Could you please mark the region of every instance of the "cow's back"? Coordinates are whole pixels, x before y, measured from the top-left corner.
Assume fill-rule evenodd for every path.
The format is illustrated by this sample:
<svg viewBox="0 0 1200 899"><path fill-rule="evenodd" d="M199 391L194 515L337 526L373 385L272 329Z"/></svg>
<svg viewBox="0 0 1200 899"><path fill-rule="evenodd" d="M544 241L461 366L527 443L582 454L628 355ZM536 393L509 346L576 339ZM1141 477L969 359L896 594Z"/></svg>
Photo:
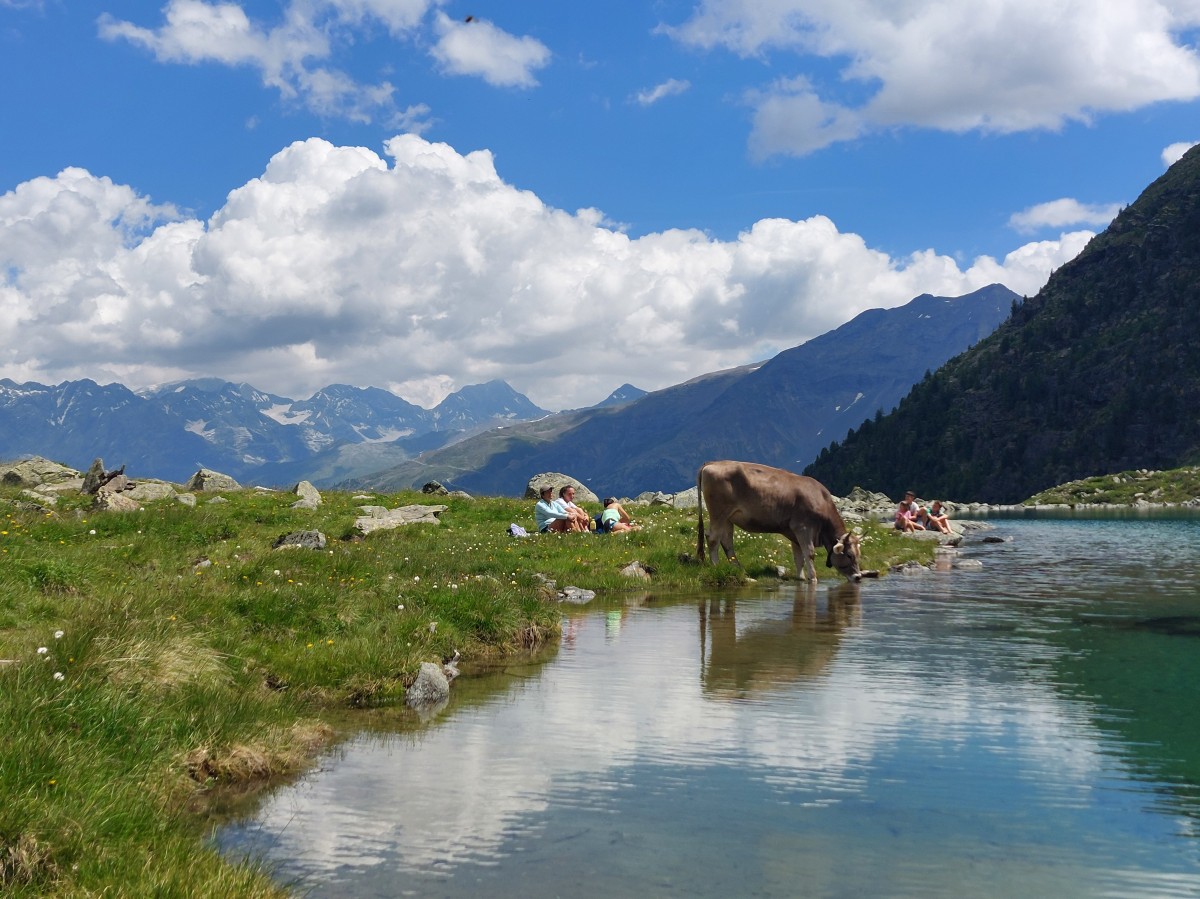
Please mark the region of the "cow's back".
<svg viewBox="0 0 1200 899"><path fill-rule="evenodd" d="M842 524L831 495L824 485L812 478L763 464L728 460L708 462L700 469L698 483L711 517L734 514L747 520L736 522L742 526L768 528L784 525L799 513L817 523L828 523L833 529Z"/></svg>

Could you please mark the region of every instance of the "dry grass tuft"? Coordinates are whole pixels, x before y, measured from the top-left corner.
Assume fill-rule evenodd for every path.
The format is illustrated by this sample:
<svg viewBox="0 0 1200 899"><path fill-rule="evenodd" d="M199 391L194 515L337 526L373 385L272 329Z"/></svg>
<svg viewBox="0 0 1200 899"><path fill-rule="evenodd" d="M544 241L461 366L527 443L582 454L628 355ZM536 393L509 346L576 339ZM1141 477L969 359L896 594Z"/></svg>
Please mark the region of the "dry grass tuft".
<svg viewBox="0 0 1200 899"><path fill-rule="evenodd" d="M248 783L296 773L308 765L314 756L334 740L334 730L321 722L301 722L286 730L269 733L259 745L238 744L221 753L202 746L193 750L184 757L184 765L190 777L200 783L215 782L225 784Z"/></svg>
<svg viewBox="0 0 1200 899"><path fill-rule="evenodd" d="M13 841L0 841L0 888L32 885L36 883L47 883L57 878L57 871L48 851L30 834L21 834Z"/></svg>
<svg viewBox="0 0 1200 899"><path fill-rule="evenodd" d="M210 686L226 686L232 681L225 656L191 636L175 635L167 642L157 642L145 639L113 644L109 647L100 647L108 675L114 683L125 686L150 686L162 689L169 689L191 684L202 684Z"/></svg>

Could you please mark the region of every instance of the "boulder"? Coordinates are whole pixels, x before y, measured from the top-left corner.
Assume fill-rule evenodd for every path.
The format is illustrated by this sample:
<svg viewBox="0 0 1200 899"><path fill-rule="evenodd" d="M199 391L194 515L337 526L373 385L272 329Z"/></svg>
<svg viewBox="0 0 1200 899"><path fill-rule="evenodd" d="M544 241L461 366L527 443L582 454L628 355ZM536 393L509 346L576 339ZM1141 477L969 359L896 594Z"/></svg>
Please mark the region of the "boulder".
<svg viewBox="0 0 1200 899"><path fill-rule="evenodd" d="M536 475L528 482L524 495L525 499L536 501L540 498L540 492L543 486L549 485L553 488L556 498L560 488L567 485L574 486L576 491L575 502L580 505L589 504L599 504L600 499L579 480L561 473L549 472Z"/></svg>
<svg viewBox="0 0 1200 899"><path fill-rule="evenodd" d="M133 512L140 511L142 507L137 501L131 498L124 493L109 491L107 487L101 487L96 494L92 509L100 511L121 512Z"/></svg>
<svg viewBox="0 0 1200 899"><path fill-rule="evenodd" d="M315 509L320 506L322 502L322 498L319 492L309 481L304 480L297 483L292 489L292 493L297 495L301 498L290 506L294 509Z"/></svg>
<svg viewBox="0 0 1200 899"><path fill-rule="evenodd" d="M431 662L422 662L417 677L405 692L405 701L408 706L415 709L427 709L447 702L449 697L449 682L441 667Z"/></svg>
<svg viewBox="0 0 1200 899"><path fill-rule="evenodd" d="M596 592L574 586L567 586L557 594L559 601L571 604L579 605L588 603L595 599Z"/></svg>
<svg viewBox="0 0 1200 899"><path fill-rule="evenodd" d="M318 550L324 549L327 544L326 536L321 532L316 530L304 530L282 535L273 543L273 548L277 549L286 548L302 548Z"/></svg>
<svg viewBox="0 0 1200 899"><path fill-rule="evenodd" d="M177 494L175 498L180 503L192 508L196 507L197 500L194 494L190 493L183 493L181 494Z"/></svg>
<svg viewBox="0 0 1200 899"><path fill-rule="evenodd" d="M378 506L361 506L360 510L365 514L356 518L355 527L361 534L365 535L377 530L391 529L410 524L440 524L438 516L449 507L443 505L409 505L394 509Z"/></svg>
<svg viewBox="0 0 1200 899"><path fill-rule="evenodd" d="M146 502L174 498L178 495L174 485L161 481L138 481L136 485L127 491L125 495L138 502Z"/></svg>
<svg viewBox="0 0 1200 899"><path fill-rule="evenodd" d="M673 495L670 505L676 509L692 509L697 507L698 503L698 492L697 488L693 487Z"/></svg>
<svg viewBox="0 0 1200 899"><path fill-rule="evenodd" d="M191 492L210 492L240 490L242 486L231 476L204 468L200 468L188 481L185 486L185 490Z"/></svg>
<svg viewBox="0 0 1200 899"><path fill-rule="evenodd" d="M0 463L0 481L11 486L28 487L51 484L61 484L79 479L83 476L79 471L41 457L35 456L27 459L9 463Z"/></svg>
<svg viewBox="0 0 1200 899"><path fill-rule="evenodd" d="M620 573L622 576L647 580L651 580L651 573L639 561L635 560L621 570Z"/></svg>

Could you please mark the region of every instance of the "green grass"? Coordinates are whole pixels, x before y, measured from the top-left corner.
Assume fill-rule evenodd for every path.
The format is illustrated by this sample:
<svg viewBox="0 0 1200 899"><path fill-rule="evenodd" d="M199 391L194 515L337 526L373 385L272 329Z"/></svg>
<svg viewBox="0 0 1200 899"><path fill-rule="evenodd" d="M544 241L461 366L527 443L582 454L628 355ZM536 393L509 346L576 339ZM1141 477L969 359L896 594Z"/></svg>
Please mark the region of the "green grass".
<svg viewBox="0 0 1200 899"><path fill-rule="evenodd" d="M205 846L206 803L226 786L252 787L302 770L338 737L332 722L345 722L348 709L397 703L422 661L436 661L458 650L468 661L512 656L557 638L561 614L543 578L612 595L647 587L619 574L635 558L652 571L657 592L703 589L776 576L776 566L793 567L789 545L778 535L735 535L742 569L728 563L702 567L694 561L696 513L657 508L636 510L644 530L625 535L506 536L509 521L532 527L530 502L496 498L439 500L413 493L377 497L375 505L445 504L440 526L415 525L353 538L359 503L348 494L328 493L317 511L292 510L290 494L238 491L216 505L203 494L196 509L165 499L134 513L92 513L85 497L64 496L52 513L34 510L8 488L0 489L0 659L14 661L0 669L0 896L54 896L265 897L285 894L252 864L232 865ZM866 529L864 568L882 569L933 549L871 524ZM278 536L300 529L319 529L331 539L324 550L271 549ZM834 579L818 557L818 576Z"/></svg>
<svg viewBox="0 0 1200 899"><path fill-rule="evenodd" d="M1200 467L1190 466L1182 468L1164 471L1137 470L1092 477L1063 484L1042 492L1026 500L1026 504L1065 504L1069 505L1092 504L1130 505L1140 500L1155 503L1181 503L1200 497Z"/></svg>

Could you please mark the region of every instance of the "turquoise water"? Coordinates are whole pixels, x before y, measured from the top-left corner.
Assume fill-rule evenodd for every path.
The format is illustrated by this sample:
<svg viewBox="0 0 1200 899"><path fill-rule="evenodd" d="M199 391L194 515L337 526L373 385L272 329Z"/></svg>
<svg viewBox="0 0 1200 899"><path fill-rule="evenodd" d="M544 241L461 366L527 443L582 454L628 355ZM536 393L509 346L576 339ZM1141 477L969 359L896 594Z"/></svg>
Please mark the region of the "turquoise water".
<svg viewBox="0 0 1200 899"><path fill-rule="evenodd" d="M224 853L264 857L282 881L313 897L468 896L1200 896L1200 726L1195 722L1200 666L1200 520L994 520L1000 544L967 543L962 556L982 561L983 570L892 577L850 585L786 585L692 597L638 596L625 605L573 613L550 660L456 681L451 706L423 725L390 717L346 744L307 779L276 792L249 818L222 829L216 840Z"/></svg>

